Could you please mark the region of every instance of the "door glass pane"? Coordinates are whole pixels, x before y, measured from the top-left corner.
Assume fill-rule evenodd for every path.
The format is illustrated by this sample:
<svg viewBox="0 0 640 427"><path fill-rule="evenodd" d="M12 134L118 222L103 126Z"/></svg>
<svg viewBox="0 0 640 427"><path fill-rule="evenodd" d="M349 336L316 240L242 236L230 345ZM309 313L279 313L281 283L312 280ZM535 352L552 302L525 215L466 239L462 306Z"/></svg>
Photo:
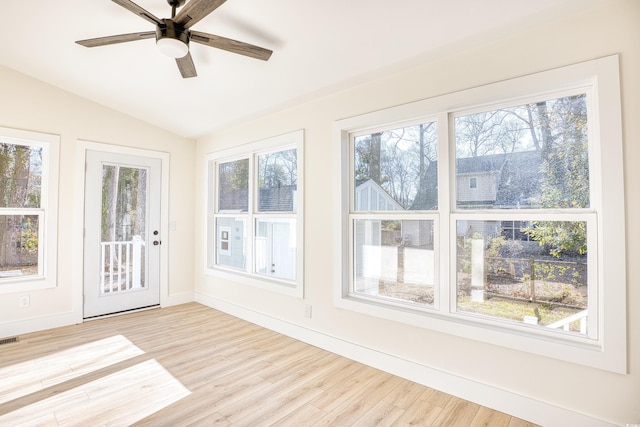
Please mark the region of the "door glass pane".
<svg viewBox="0 0 640 427"><path fill-rule="evenodd" d="M285 279L295 280L296 276L296 251L297 247L296 232L296 222L295 218L267 218L256 220L255 255L255 269L257 273Z"/></svg>
<svg viewBox="0 0 640 427"><path fill-rule="evenodd" d="M456 178L456 205L458 209L579 208L589 207L589 184L587 98L584 94L468 115L455 118Z"/></svg>
<svg viewBox="0 0 640 427"><path fill-rule="evenodd" d="M218 211L235 211L248 212L248 202L249 198L248 191L249 163L248 158L235 161L227 162L218 164Z"/></svg>
<svg viewBox="0 0 640 427"><path fill-rule="evenodd" d="M0 215L0 278L14 278L24 276L39 275L38 251L39 243L39 215Z"/></svg>
<svg viewBox="0 0 640 427"><path fill-rule="evenodd" d="M517 221L497 221L457 220L457 254L456 271L457 293L457 311L461 312L587 334L588 296L588 278L587 274L588 258L586 251L587 226L585 221L536 221L520 222L519 233L513 234L513 225Z"/></svg>
<svg viewBox="0 0 640 427"><path fill-rule="evenodd" d="M147 265L146 245L147 233L148 169L144 168L127 167L116 165L103 165L102 176L102 215L101 238L101 255L102 269L100 291L104 294L138 290L146 287Z"/></svg>
<svg viewBox="0 0 640 427"><path fill-rule="evenodd" d="M246 232L246 217L217 217L216 220L216 265L229 267L241 270L246 270L246 244L245 240Z"/></svg>
<svg viewBox="0 0 640 427"><path fill-rule="evenodd" d="M291 149L272 153L264 154L258 156L258 181L259 185L258 202L258 211L263 212L269 212L280 211L293 212L296 208L295 204L296 200L297 184L297 150Z"/></svg>
<svg viewBox="0 0 640 427"><path fill-rule="evenodd" d="M435 122L421 124L355 137L354 142L354 207L355 211L437 210L437 126Z"/></svg>
<svg viewBox="0 0 640 427"><path fill-rule="evenodd" d="M354 291L359 294L410 303L428 305L433 305L434 301L435 266L434 241L434 222L430 220L384 220L364 219L354 221Z"/></svg>

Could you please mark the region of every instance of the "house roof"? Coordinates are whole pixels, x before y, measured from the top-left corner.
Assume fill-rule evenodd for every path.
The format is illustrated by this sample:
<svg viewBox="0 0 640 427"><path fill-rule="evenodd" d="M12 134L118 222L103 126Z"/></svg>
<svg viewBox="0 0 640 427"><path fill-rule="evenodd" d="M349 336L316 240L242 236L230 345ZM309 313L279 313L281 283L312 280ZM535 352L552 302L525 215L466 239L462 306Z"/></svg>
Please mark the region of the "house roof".
<svg viewBox="0 0 640 427"><path fill-rule="evenodd" d="M284 185L284 186L264 188L259 188L258 207L258 212L289 212L294 211L295 205L295 194L297 187L296 185ZM246 212L248 209L248 190L244 188L227 191L220 192L219 206L219 210L238 211Z"/></svg>
<svg viewBox="0 0 640 427"><path fill-rule="evenodd" d="M534 184L539 178L539 169L541 162L540 152L535 151L524 151L515 153L499 154L456 159L456 175L467 175L493 173L496 177L496 200L484 200L472 201L467 204L484 204L488 207L513 206L519 203L529 205L537 203L533 198L540 187ZM437 161L432 161L427 169L425 179L426 185L421 186L410 209L415 210L428 210L437 208Z"/></svg>
<svg viewBox="0 0 640 427"><path fill-rule="evenodd" d="M258 209L261 212L290 212L294 211L295 203L295 197L297 186L295 185L285 185L276 187L263 188L259 188Z"/></svg>

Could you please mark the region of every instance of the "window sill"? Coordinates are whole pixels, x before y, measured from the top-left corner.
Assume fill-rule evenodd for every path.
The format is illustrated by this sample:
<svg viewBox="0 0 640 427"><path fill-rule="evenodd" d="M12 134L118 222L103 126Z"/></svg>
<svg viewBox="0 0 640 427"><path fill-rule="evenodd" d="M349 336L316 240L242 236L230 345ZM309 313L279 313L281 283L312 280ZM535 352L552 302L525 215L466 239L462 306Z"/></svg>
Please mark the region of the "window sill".
<svg viewBox="0 0 640 427"><path fill-rule="evenodd" d="M617 373L626 373L626 360L614 351L604 351L604 343L582 337L569 335L562 332L546 331L538 327L519 324L466 315L441 313L429 308L419 309L408 307L388 306L383 302L377 302L355 296L336 296L334 304L339 308L434 331L547 357Z"/></svg>

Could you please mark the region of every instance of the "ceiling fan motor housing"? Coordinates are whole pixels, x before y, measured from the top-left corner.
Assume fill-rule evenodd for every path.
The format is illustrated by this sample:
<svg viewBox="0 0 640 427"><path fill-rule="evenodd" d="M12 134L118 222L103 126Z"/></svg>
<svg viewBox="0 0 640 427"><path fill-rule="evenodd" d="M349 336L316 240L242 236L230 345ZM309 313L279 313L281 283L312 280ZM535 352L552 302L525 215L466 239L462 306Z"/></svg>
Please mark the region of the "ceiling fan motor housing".
<svg viewBox="0 0 640 427"><path fill-rule="evenodd" d="M184 29L184 27L176 23L170 19L162 19L163 23L156 26L156 40L163 38L171 38L176 39L188 45L189 41L189 31Z"/></svg>

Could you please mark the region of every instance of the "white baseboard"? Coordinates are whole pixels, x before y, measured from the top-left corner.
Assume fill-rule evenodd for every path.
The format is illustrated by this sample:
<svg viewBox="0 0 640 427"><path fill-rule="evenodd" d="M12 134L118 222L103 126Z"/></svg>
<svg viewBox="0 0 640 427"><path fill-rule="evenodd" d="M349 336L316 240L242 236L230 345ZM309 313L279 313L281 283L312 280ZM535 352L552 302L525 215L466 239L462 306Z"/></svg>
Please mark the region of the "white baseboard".
<svg viewBox="0 0 640 427"><path fill-rule="evenodd" d="M184 292L177 294L169 295L161 298L161 307L166 307L178 305L188 303L194 301L194 292Z"/></svg>
<svg viewBox="0 0 640 427"><path fill-rule="evenodd" d="M30 319L22 319L17 321L0 324L0 338L18 336L18 335L41 331L75 324L82 323L82 316L75 312L69 312L60 314Z"/></svg>
<svg viewBox="0 0 640 427"><path fill-rule="evenodd" d="M81 323L83 322L82 313L72 312L30 319L22 319L17 321L4 323L0 324L0 338L12 337L33 332L37 332L50 329ZM185 292L178 294L163 297L161 307L167 307L192 302L194 301L194 292Z"/></svg>
<svg viewBox="0 0 640 427"><path fill-rule="evenodd" d="M611 427L616 425L556 405L472 380L410 361L350 342L245 308L204 294L196 293L194 298L196 302L315 346L415 382L522 419L547 427L579 426L584 427Z"/></svg>

